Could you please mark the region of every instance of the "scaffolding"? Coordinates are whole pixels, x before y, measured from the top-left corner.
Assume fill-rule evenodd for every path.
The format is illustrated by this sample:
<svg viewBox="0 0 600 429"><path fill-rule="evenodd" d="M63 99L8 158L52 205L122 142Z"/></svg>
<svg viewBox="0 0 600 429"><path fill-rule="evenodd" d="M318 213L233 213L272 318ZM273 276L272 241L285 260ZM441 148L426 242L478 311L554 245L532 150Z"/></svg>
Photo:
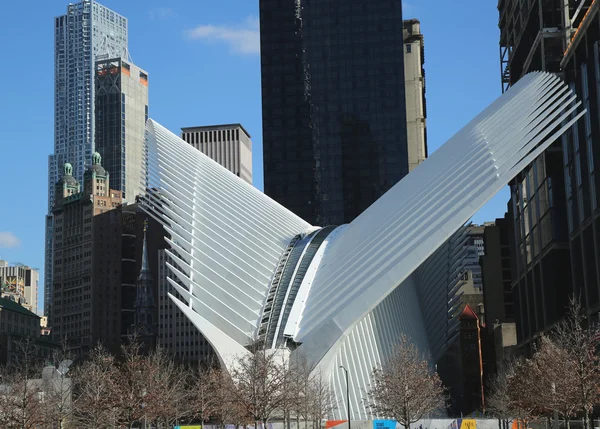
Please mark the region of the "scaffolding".
<svg viewBox="0 0 600 429"><path fill-rule="evenodd" d="M499 0L498 4L500 36L500 60L502 93L528 72L538 70L559 73L563 54L572 34L571 19L580 5L580 1L570 0Z"/></svg>
<svg viewBox="0 0 600 429"><path fill-rule="evenodd" d="M566 45L561 63L561 68L564 68L565 66L582 37L585 34L588 27L593 18L600 8L600 1L596 0L581 0L574 13L570 17L571 27L571 31L569 35L566 39Z"/></svg>

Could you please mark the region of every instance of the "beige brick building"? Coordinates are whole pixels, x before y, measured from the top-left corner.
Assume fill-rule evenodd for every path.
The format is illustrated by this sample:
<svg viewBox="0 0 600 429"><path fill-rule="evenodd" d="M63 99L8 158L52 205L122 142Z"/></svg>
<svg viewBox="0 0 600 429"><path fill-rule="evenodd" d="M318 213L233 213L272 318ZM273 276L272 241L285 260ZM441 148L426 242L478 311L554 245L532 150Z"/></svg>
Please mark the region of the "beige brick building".
<svg viewBox="0 0 600 429"><path fill-rule="evenodd" d="M409 172L428 157L427 144L426 119L427 115L426 110L425 86L424 55L424 38L420 30L420 21L416 19L404 20L404 58L405 80L406 108L408 152Z"/></svg>
<svg viewBox="0 0 600 429"><path fill-rule="evenodd" d="M53 339L57 341L67 338L72 348L76 353L85 354L87 350L95 346L97 340L93 334L98 324L105 323L102 310L91 307L96 294L100 297L102 285L94 281L96 277L94 270L94 217L120 206L122 202L121 192L110 189L109 175L102 166L100 154L94 153L91 167L84 174L83 187L72 175L72 168L70 164L65 165L63 177L56 184L54 213L53 252L53 297L48 316ZM106 254L116 253L120 244L120 239L106 240L101 251ZM110 300L104 300L105 305L110 306Z"/></svg>

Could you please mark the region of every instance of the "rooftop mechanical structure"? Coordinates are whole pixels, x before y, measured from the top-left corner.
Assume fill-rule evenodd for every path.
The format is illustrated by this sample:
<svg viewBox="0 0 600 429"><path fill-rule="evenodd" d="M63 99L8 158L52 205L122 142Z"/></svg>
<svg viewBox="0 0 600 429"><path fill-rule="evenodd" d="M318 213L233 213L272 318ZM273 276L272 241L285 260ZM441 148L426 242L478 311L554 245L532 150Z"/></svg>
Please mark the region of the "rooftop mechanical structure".
<svg viewBox="0 0 600 429"><path fill-rule="evenodd" d="M148 214L163 224L168 234L169 282L184 299L171 298L211 343L223 365L229 368L235 358L248 352L247 346L259 340L270 349L284 348L303 355L326 376L340 404L333 418L347 418L344 403L346 383L338 367L343 364L350 372L350 400L353 419L372 418L362 399L369 388L372 369L386 360L400 334L405 334L435 359L442 354L454 328L448 314L452 307L460 263L464 255L465 223L487 201L583 114L571 90L551 73L533 73L523 78L348 225L313 227L152 120L147 121L146 181L142 205Z"/></svg>

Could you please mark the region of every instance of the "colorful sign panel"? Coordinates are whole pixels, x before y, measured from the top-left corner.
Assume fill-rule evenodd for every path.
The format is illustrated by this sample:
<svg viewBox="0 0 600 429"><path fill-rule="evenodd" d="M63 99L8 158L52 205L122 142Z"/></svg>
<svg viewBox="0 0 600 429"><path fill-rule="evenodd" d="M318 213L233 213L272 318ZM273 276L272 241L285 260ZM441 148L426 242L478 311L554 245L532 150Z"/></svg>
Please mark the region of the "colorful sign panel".
<svg viewBox="0 0 600 429"><path fill-rule="evenodd" d="M476 429L476 420L474 419L457 419L452 422L448 428L449 429Z"/></svg>
<svg viewBox="0 0 600 429"><path fill-rule="evenodd" d="M396 429L397 422L394 420L374 420L373 423L373 429Z"/></svg>

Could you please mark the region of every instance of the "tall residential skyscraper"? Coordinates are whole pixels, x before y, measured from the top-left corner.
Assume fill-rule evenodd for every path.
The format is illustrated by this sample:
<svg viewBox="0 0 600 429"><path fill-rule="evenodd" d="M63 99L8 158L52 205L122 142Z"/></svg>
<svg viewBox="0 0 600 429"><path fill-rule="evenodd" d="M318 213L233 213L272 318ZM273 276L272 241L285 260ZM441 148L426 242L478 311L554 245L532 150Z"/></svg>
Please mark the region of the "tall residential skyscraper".
<svg viewBox="0 0 600 429"><path fill-rule="evenodd" d="M148 74L144 71L130 62L120 58L101 59L96 62L95 95L95 150L102 155L104 166L111 176L111 188L122 191L125 202L133 203L143 178L143 159L145 122L148 116Z"/></svg>
<svg viewBox="0 0 600 429"><path fill-rule="evenodd" d="M127 19L111 10L91 0L84 0L78 3L68 5L66 14L55 18L54 26L55 76L55 101L54 152L49 156L48 177L48 215L46 219L45 262L44 278L45 300L45 313L52 302L52 244L53 229L52 211L54 204L54 186L61 176L63 165L68 162L72 164L73 176L77 181L82 181L85 165L90 165L94 146L94 87L95 63L97 56L103 54L111 58L126 56L128 37L128 28Z"/></svg>
<svg viewBox="0 0 600 429"><path fill-rule="evenodd" d="M245 130L241 124L226 124L222 125L190 127L182 128L181 138L206 155L249 183L252 184L252 144L249 133Z"/></svg>
<svg viewBox="0 0 600 429"><path fill-rule="evenodd" d="M278 0L260 0L261 59L265 193L312 224L319 225L348 223L409 172L407 141L405 99L403 23L401 1L315 0L282 1Z"/></svg>

